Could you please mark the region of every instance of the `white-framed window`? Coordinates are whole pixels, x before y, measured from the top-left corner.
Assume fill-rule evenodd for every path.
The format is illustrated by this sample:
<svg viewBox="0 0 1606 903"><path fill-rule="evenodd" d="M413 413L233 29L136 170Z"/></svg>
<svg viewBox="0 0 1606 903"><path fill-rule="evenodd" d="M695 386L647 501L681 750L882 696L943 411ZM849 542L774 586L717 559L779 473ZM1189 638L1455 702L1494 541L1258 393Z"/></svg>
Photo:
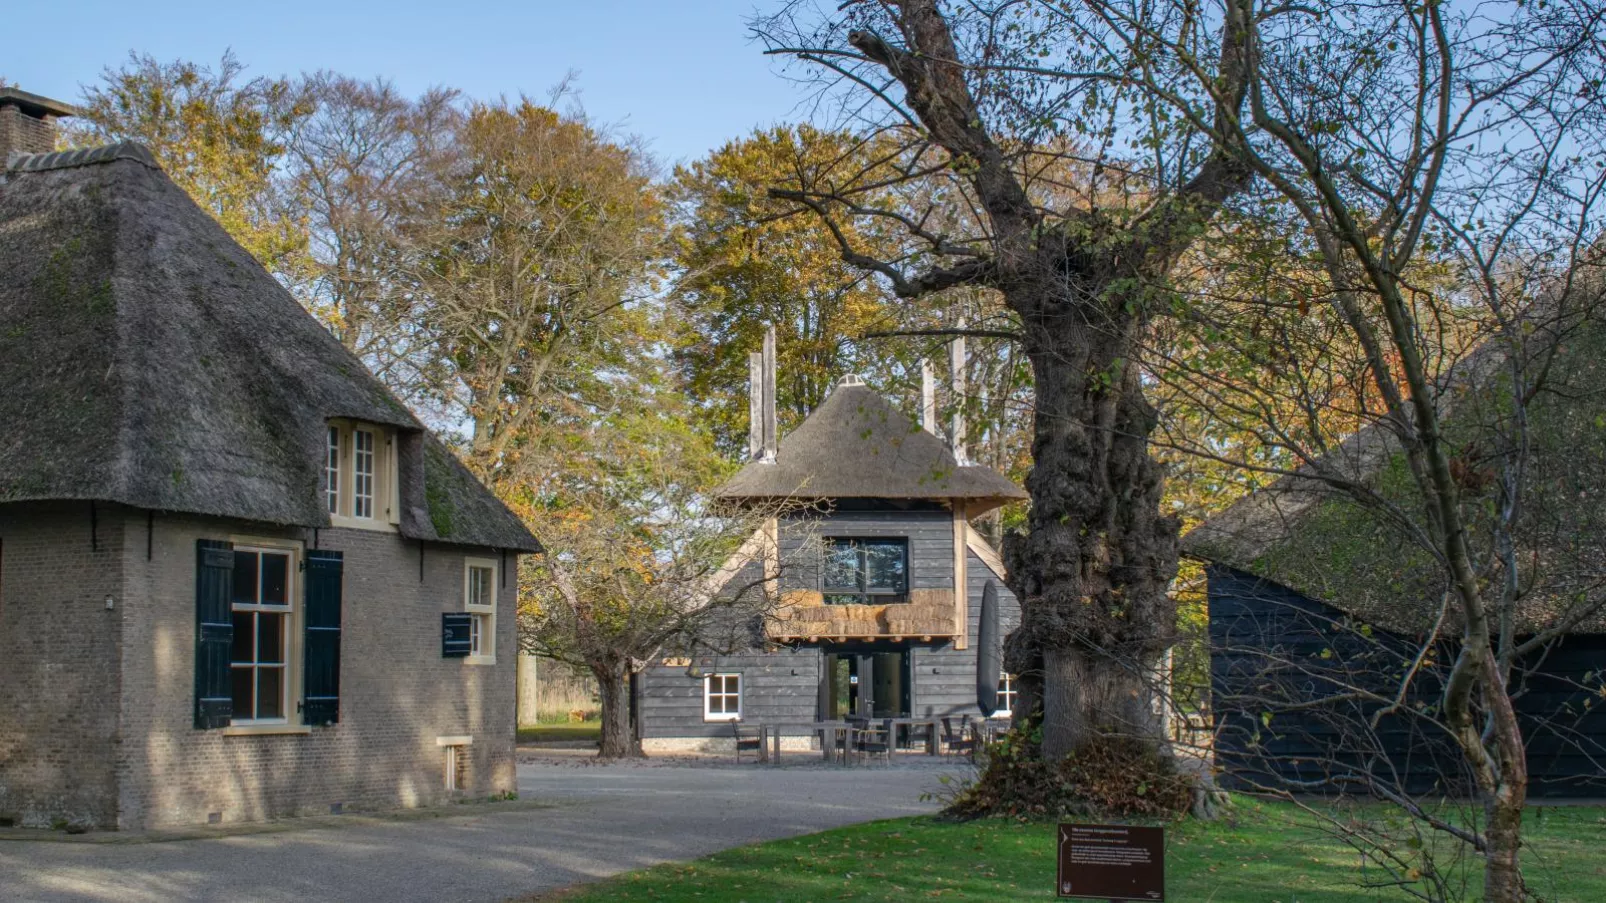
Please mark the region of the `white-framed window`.
<svg viewBox="0 0 1606 903"><path fill-rule="evenodd" d="M1018 696L1014 676L1006 672L1000 672L996 700L997 708L993 716L1011 716Z"/></svg>
<svg viewBox="0 0 1606 903"><path fill-rule="evenodd" d="M395 431L370 424L332 421L329 426L325 452L326 502L333 526L369 529L393 530L399 521Z"/></svg>
<svg viewBox="0 0 1606 903"><path fill-rule="evenodd" d="M707 674L704 679L704 721L732 721L741 719L741 675L737 673Z"/></svg>
<svg viewBox="0 0 1606 903"><path fill-rule="evenodd" d="M464 610L470 614L470 653L466 661L472 664L491 664L495 662L495 651L497 591L497 561L490 559L467 558L465 562L464 583Z"/></svg>
<svg viewBox="0 0 1606 903"><path fill-rule="evenodd" d="M300 632L296 629L298 561L296 549L288 547L236 545L234 552L233 584L231 596L233 635L231 658L232 725L289 724L292 720L296 664L299 660Z"/></svg>
<svg viewBox="0 0 1606 903"><path fill-rule="evenodd" d="M326 473L326 494L327 510L331 515L340 514L341 470L341 429L331 424L328 428L325 469Z"/></svg>

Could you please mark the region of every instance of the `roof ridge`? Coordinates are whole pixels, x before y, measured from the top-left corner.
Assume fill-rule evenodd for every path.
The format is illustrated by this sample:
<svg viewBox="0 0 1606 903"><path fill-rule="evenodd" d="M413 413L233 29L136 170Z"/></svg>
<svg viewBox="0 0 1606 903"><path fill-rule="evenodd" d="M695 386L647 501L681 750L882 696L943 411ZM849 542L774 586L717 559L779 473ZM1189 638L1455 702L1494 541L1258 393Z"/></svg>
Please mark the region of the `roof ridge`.
<svg viewBox="0 0 1606 903"><path fill-rule="evenodd" d="M122 159L133 160L154 169L161 168L148 148L139 142L124 141L111 144L46 153L11 152L6 162L5 171L11 173L34 172L72 168L106 163Z"/></svg>

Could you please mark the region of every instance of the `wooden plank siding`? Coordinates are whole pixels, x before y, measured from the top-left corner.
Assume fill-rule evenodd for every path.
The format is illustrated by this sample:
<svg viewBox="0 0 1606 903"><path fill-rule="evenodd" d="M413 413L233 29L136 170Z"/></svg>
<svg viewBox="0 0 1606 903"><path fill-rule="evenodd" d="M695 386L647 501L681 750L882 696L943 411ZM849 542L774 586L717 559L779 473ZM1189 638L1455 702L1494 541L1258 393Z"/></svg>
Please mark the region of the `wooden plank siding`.
<svg viewBox="0 0 1606 903"><path fill-rule="evenodd" d="M1207 568L1211 646L1212 710L1217 730L1216 754L1225 787L1298 784L1311 791L1360 790L1327 785L1335 775L1371 768L1411 794L1466 793L1470 788L1465 765L1442 731L1413 715L1384 717L1375 730L1368 728L1376 703L1337 703L1312 707L1304 704L1348 682L1391 697L1398 677L1416 647L1408 637L1369 627L1369 638L1340 610L1235 569L1214 565ZM1527 744L1532 797L1606 796L1606 703L1600 699L1601 669L1606 660L1606 635L1573 635L1542 656L1530 660L1518 681L1514 700ZM1446 664L1453 659L1454 645L1445 643L1416 680L1406 700L1408 707L1436 707Z"/></svg>
<svg viewBox="0 0 1606 903"><path fill-rule="evenodd" d="M732 655L694 655L695 662L703 673L739 673L743 675L743 722L814 720L818 715L819 693L826 644L763 651L757 648ZM837 536L907 537L910 542L911 588L953 588L954 546L951 515L945 511L854 511L836 513L822 522L790 531L783 522L779 541L783 563L800 551L800 536L832 537ZM646 738L725 738L731 735L730 723L704 721L703 678L689 676L678 658L675 665L652 664L639 680L641 737ZM911 655L911 709L916 716L976 715L976 648L956 649L951 641L927 643L908 641L887 648L907 648ZM968 635L976 636L984 587L990 579L999 585L1000 625L1005 634L1019 624L1019 604L1002 580L980 556L966 548L966 587ZM817 576L783 564L783 588L817 588ZM736 580L750 572L743 567Z"/></svg>
<svg viewBox="0 0 1606 903"><path fill-rule="evenodd" d="M911 589L953 588L953 539L950 513L943 511L880 510L876 511L842 511L815 518L790 518L782 521L779 543L783 571L781 582L782 589L819 590L818 550L804 548L809 541L837 537L907 538L909 543L909 576Z"/></svg>
<svg viewBox="0 0 1606 903"><path fill-rule="evenodd" d="M736 655L697 656L695 660L704 673L737 673L742 675L742 722L815 720L822 656L816 647L765 652L756 650ZM641 734L642 738L729 738L732 734L730 723L722 721L709 722L704 720L704 679L687 675L687 667L656 664L646 669L641 675Z"/></svg>
<svg viewBox="0 0 1606 903"><path fill-rule="evenodd" d="M976 704L976 670L977 651L973 644L967 649L955 649L952 642L926 646L916 645L913 649L913 669L915 673L913 705L915 715L939 717L947 715L981 716ZM976 554L967 550L967 633L972 638L977 637L982 593L989 579L998 585L1000 636L1007 636L1020 622L1019 602L1004 583L1002 576L997 574Z"/></svg>

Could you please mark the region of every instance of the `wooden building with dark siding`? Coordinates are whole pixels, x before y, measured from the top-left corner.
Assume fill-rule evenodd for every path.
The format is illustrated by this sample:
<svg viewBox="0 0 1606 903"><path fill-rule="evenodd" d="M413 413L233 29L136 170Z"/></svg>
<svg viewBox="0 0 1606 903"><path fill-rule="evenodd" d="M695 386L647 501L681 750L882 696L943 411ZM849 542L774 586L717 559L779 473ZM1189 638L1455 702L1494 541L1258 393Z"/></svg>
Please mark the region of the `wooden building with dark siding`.
<svg viewBox="0 0 1606 903"><path fill-rule="evenodd" d="M753 629L753 647L733 654L696 646L651 664L636 682L637 723L645 749L713 747L731 742L733 722L806 722L857 715L872 717L983 716L977 701L977 637L983 592L991 582L1000 596L1000 637L1019 622L1018 604L1006 586L999 556L971 526L969 520L1026 494L988 468L965 465L929 422L924 428L853 377L841 381L821 407L781 442L773 434L772 378L755 362L755 431L751 460L718 494L732 500L807 502L806 506L765 526L774 542L751 544L771 551L737 564L727 585L749 587L761 581L767 566L777 575L780 607Z"/></svg>
<svg viewBox="0 0 1606 903"><path fill-rule="evenodd" d="M1438 718L1443 679L1457 652L1453 607L1430 647L1445 588L1439 566L1373 510L1311 475L1314 468L1367 484L1406 511L1414 510L1402 453L1393 437L1376 426L1352 436L1309 469L1281 479L1241 500L1184 537L1184 551L1207 563L1212 699L1217 764L1227 787L1367 793L1366 780L1411 795L1468 793L1468 769ZM1526 745L1530 795L1537 797L1606 797L1606 625L1598 576L1606 571L1606 511L1598 501L1606 480L1606 326L1585 323L1556 338L1551 391L1537 397L1527 412L1531 452L1522 487L1525 511L1513 535L1523 569L1512 622L1517 641L1565 626L1560 636L1517 663L1510 682ZM1471 447L1503 423L1497 356L1480 350L1455 372L1447 397L1446 438L1459 447ZM1477 561L1491 561L1489 533L1474 513L1472 541ZM1502 583L1498 567L1488 577L1494 587Z"/></svg>

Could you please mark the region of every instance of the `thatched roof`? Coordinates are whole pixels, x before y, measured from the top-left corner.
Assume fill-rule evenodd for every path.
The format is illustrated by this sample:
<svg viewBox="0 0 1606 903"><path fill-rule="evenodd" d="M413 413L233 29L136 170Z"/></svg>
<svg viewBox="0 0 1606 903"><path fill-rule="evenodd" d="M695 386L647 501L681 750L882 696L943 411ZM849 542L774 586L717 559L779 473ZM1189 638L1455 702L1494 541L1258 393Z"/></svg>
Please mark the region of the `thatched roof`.
<svg viewBox="0 0 1606 903"><path fill-rule="evenodd" d="M862 384L841 384L834 388L825 402L779 443L775 462L751 461L717 492L722 498L811 499L865 498L910 500L967 499L977 510L1028 497L1021 488L988 467L960 466L943 440L924 430L883 397Z"/></svg>
<svg viewBox="0 0 1606 903"><path fill-rule="evenodd" d="M1184 553L1267 579L1379 626L1414 634L1431 624L1444 589L1444 574L1432 556L1381 513L1316 477L1319 471L1361 482L1415 518L1422 507L1397 438L1382 425L1372 425L1354 435L1317 462L1241 499L1183 537ZM1606 595L1606 324L1587 320L1558 335L1534 335L1533 342L1555 342L1556 358L1550 369L1551 388L1528 406L1529 461L1522 491L1524 508L1515 533L1524 584L1516 612L1519 631L1546 627L1579 605ZM1510 405L1503 351L1493 343L1477 349L1448 376L1440 411L1446 439L1472 470L1495 466L1479 457L1492 449L1492 431L1509 429ZM1487 561L1495 489L1468 490L1464 506L1475 556ZM1576 632L1606 632L1606 612L1580 623Z"/></svg>
<svg viewBox="0 0 1606 903"><path fill-rule="evenodd" d="M347 418L395 427L403 438L403 535L460 544L533 551L540 546L516 518L426 434L412 414L166 175L142 146L128 143L61 153L13 156L0 184L0 502L73 498L306 527L329 524L320 488L327 419ZM407 485L408 447L429 460L411 462L422 477ZM422 520L408 508L429 509Z"/></svg>

